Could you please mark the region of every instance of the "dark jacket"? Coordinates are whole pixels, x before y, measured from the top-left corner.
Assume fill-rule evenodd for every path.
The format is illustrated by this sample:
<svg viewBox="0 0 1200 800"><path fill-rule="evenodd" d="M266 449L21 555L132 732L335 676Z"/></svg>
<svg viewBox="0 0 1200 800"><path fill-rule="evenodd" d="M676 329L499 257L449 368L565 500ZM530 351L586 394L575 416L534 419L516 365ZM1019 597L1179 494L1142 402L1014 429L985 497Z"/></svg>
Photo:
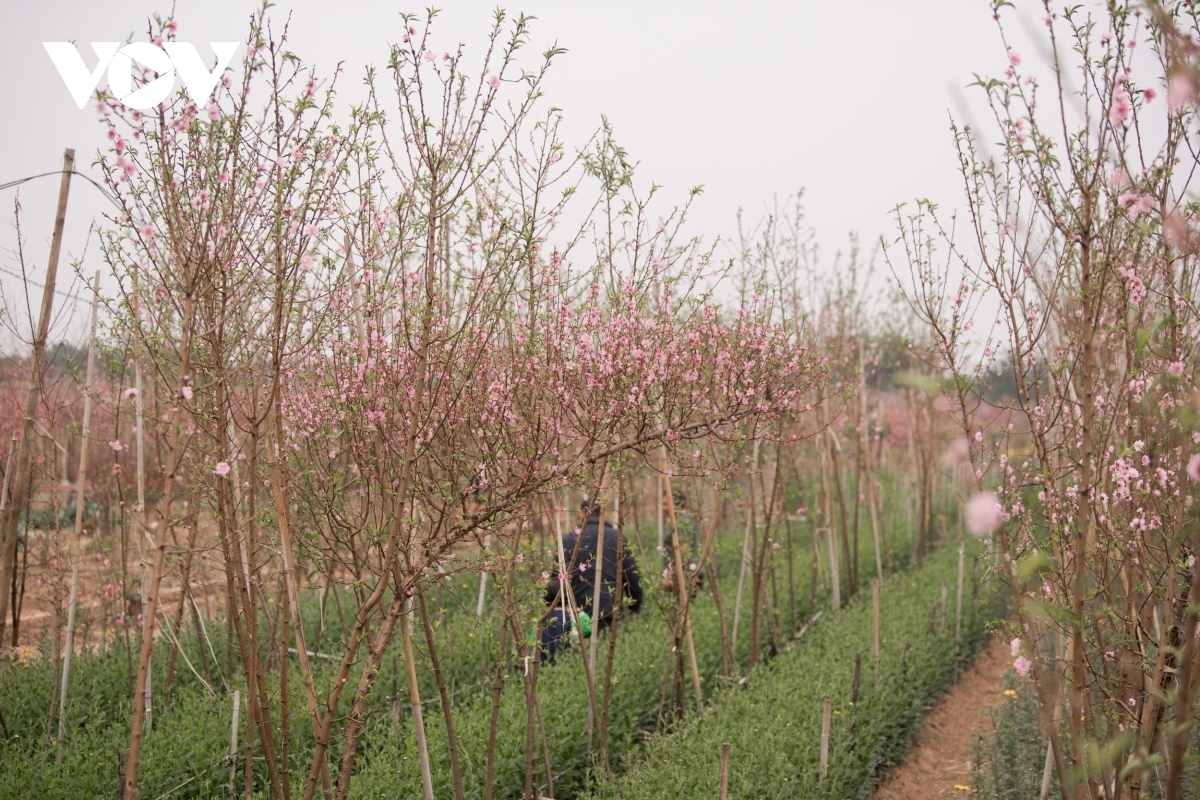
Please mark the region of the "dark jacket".
<svg viewBox="0 0 1200 800"><path fill-rule="evenodd" d="M576 606L581 611L592 613L599 520L597 516L592 516L581 534L571 531L563 537L564 554L570 567L568 571L570 584ZM601 566L600 623L612 618L617 582L617 546L618 534L615 527L606 522L604 537L604 557ZM626 540L622 535L621 573L624 585L623 597L629 599L631 611L638 612L643 596L635 560ZM547 587L545 597L546 603L553 603L559 592L558 579L552 579ZM555 576L562 570L556 563ZM574 552L578 543L578 553Z"/></svg>

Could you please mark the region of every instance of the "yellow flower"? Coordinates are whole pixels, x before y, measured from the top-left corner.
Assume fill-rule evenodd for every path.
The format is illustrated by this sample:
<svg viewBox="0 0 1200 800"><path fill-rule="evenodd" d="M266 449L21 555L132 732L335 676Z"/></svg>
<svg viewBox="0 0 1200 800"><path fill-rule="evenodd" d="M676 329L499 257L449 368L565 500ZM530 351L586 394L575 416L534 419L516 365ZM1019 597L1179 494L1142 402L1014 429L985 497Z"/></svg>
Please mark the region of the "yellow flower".
<svg viewBox="0 0 1200 800"><path fill-rule="evenodd" d="M972 793L974 793L976 790L969 786L960 784L955 784L953 788L957 791Z"/></svg>
<svg viewBox="0 0 1200 800"><path fill-rule="evenodd" d="M1013 699L1017 699L1018 695L1015 691L1010 689L1003 690L1003 696L1009 697Z"/></svg>

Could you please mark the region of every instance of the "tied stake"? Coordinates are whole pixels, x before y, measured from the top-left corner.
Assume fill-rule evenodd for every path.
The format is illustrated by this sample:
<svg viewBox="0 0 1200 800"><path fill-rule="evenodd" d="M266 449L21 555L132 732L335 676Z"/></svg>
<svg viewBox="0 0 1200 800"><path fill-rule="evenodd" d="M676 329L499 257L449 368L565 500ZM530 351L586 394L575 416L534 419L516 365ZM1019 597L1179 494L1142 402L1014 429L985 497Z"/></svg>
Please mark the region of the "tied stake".
<svg viewBox="0 0 1200 800"><path fill-rule="evenodd" d="M719 790L718 794L719 800L727 800L728 796L728 783L730 768L730 754L731 746L728 742L721 745L721 755L719 779Z"/></svg>
<svg viewBox="0 0 1200 800"><path fill-rule="evenodd" d="M823 705L822 731L821 736L820 765L820 775L822 779L826 776L828 767L830 734L832 711L832 704L830 699L825 699Z"/></svg>

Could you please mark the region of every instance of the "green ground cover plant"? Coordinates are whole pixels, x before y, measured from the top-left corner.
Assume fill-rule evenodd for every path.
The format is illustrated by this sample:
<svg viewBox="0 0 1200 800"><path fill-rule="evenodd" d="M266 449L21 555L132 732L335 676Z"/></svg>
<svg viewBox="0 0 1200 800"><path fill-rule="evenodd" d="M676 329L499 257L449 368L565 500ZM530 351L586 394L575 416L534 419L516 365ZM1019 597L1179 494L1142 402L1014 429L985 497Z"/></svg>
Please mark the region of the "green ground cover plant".
<svg viewBox="0 0 1200 800"><path fill-rule="evenodd" d="M960 637L955 636L954 599L958 559L957 548L947 547L932 554L921 567L886 579L881 595L881 650L878 665L871 664L872 606L870 594L860 594L838 614L814 627L795 650L776 658L750 674L746 686L731 689L703 720L692 719L680 730L649 743L640 759L623 775L603 782L592 795L596 798L706 798L716 796L721 744L731 743L729 797L782 798L848 798L868 796L885 769L905 754L924 714L970 662L984 640L987 624L1003 611L1002 594L981 586L978 595L967 585ZM832 705L828 768L823 776L820 764L823 704L827 698ZM852 702L856 657L862 655L858 702ZM950 587L946 625L941 624L942 586Z"/></svg>

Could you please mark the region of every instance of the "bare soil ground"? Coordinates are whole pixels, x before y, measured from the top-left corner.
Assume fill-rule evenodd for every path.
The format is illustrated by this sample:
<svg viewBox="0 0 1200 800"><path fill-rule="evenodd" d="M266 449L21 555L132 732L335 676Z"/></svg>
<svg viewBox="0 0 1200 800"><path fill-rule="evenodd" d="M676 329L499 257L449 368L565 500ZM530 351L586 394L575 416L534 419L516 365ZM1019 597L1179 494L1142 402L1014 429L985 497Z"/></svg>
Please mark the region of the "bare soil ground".
<svg viewBox="0 0 1200 800"><path fill-rule="evenodd" d="M100 643L104 635L116 630L116 617L124 613L124 623L136 626L141 606L134 579L127 579L127 594L114 590L107 594L106 589L120 580L118 567L102 560L107 557L117 558L114 552L102 552L99 545L88 537L82 543L79 577L79 600L80 626L77 630L76 649ZM39 542L31 544L25 593L21 604L18 657L24 659L38 657L41 634L55 621L54 599L57 595L60 614L65 614L69 571L65 561L61 565L50 558L62 552ZM190 582L192 595L207 619L223 604L225 587L223 570L216 559L215 544L209 543L207 548L198 547ZM177 571L172 571L163 580L160 613L171 618L175 616L182 594ZM136 553L131 552L125 569L129 575L136 576L141 570ZM6 619L5 637L11 645L11 619Z"/></svg>
<svg viewBox="0 0 1200 800"><path fill-rule="evenodd" d="M910 752L873 794L873 800L932 800L936 798L969 796L969 791L959 787L970 787L971 769L971 743L976 731L991 724L986 710L1003 699L1003 676L1009 665L1007 645L993 636L973 665L928 715Z"/></svg>

